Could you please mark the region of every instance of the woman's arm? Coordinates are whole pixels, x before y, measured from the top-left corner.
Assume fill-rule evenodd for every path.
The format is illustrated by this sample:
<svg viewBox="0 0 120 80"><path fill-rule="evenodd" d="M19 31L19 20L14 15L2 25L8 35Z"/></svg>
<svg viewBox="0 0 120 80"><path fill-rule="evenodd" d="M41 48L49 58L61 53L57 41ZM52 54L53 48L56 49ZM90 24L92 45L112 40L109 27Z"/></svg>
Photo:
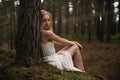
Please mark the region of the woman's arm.
<svg viewBox="0 0 120 80"><path fill-rule="evenodd" d="M72 41L70 41L64 38L62 38L58 36L54 33L51 31L45 31L45 33L46 37L50 40L52 40L60 44L65 45L73 45L76 44Z"/></svg>

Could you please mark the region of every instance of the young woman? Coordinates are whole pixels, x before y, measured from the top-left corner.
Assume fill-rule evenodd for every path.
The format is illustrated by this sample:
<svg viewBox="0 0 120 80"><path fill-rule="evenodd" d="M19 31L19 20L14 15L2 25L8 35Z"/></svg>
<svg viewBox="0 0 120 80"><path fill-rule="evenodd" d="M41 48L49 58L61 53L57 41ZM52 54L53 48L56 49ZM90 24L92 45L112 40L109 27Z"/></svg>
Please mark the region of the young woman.
<svg viewBox="0 0 120 80"><path fill-rule="evenodd" d="M43 56L43 61L48 63L49 64L50 64L57 67L58 68L62 70L72 71L76 71L85 72L83 64L81 55L80 50L82 47L82 45L75 41L71 41L64 38L59 37L59 36L54 33L53 34L52 27L52 17L50 13L44 10L41 10L42 18L41 33L41 45L43 52L44 58ZM57 53L54 46L54 44L57 44L55 43L62 45L66 46L65 47L59 51Z"/></svg>

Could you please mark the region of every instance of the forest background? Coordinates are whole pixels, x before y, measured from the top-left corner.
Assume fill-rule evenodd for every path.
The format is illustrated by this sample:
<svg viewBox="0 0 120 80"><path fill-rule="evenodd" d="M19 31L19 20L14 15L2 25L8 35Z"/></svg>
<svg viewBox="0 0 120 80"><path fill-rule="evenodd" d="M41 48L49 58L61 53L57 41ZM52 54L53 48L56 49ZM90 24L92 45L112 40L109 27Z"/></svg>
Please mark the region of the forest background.
<svg viewBox="0 0 120 80"><path fill-rule="evenodd" d="M106 76L109 80L119 80L120 78L120 60L119 62L120 56L119 57L120 47L120 30L119 13L120 15L119 8L119 0L45 0L41 2L42 8L52 13L53 19L53 29L55 33L63 37L65 37L72 40L76 40L82 44L84 48L83 49L82 54L85 67L87 72L92 73L94 73ZM19 6L19 0L0 0L0 48L15 50L15 43L17 31L18 22Z"/></svg>

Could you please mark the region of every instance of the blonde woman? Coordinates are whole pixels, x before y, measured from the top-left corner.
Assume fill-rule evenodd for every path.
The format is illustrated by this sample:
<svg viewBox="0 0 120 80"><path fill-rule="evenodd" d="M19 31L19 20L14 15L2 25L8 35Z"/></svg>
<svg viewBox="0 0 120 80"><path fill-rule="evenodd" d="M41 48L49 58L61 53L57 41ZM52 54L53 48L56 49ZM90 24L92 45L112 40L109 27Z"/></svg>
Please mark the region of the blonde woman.
<svg viewBox="0 0 120 80"><path fill-rule="evenodd" d="M52 17L50 13L44 10L41 10L42 18L41 33L41 45L43 53L43 61L48 63L49 64L50 64L57 67L58 68L62 70L72 71L76 71L85 72L83 64L81 55L80 50L81 47L82 49L82 45L75 41L71 41L64 38L62 38L54 33L52 29ZM66 46L65 47L59 51L57 53L55 48L54 45L55 44L57 44L55 43L62 45Z"/></svg>

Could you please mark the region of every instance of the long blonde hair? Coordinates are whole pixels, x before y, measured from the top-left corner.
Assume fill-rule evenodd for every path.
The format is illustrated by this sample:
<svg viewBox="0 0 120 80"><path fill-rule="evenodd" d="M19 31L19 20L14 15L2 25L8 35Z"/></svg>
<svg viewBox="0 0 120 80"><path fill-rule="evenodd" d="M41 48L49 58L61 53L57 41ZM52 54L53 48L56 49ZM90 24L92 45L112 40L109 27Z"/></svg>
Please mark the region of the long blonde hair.
<svg viewBox="0 0 120 80"><path fill-rule="evenodd" d="M50 30L53 31L52 22L52 17L51 13L45 10L41 10L41 14L43 19L43 16L47 14L48 15L50 16L50 22L51 22L50 26Z"/></svg>

